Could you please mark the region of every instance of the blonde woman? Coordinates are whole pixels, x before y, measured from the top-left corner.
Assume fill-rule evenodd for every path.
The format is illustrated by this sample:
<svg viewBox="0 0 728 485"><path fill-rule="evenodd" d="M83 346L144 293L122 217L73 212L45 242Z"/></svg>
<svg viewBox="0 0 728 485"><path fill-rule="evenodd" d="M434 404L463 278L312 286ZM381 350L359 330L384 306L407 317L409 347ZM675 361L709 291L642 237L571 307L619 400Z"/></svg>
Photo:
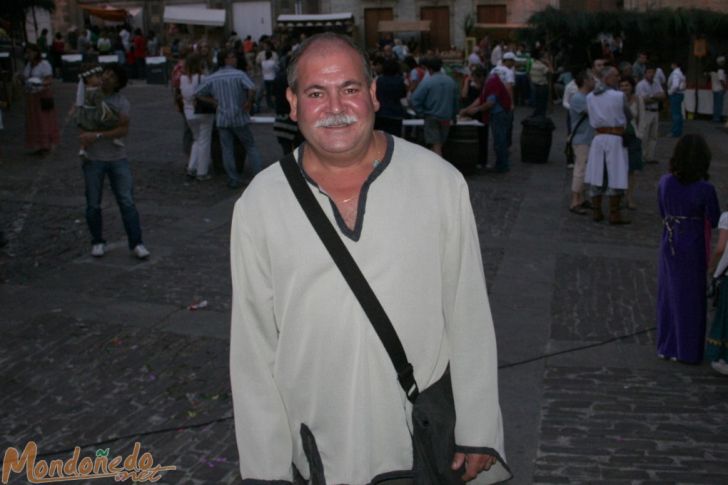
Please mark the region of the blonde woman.
<svg viewBox="0 0 728 485"><path fill-rule="evenodd" d="M211 159L211 142L214 114L206 113L195 113L195 91L205 78L203 74L202 57L198 54L193 53L187 56L185 63L186 71L180 78L180 89L183 101L183 111L192 135L192 144L187 169L188 176L195 177L199 182L212 178L208 173Z"/></svg>

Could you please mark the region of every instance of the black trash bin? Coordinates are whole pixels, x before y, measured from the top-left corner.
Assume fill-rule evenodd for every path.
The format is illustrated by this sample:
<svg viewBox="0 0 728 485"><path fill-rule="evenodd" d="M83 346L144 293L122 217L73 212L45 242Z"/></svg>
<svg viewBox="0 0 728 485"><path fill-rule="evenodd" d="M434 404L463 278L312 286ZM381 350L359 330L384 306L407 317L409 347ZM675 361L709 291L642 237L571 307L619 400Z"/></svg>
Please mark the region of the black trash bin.
<svg viewBox="0 0 728 485"><path fill-rule="evenodd" d="M528 117L521 122L522 126L521 141L521 161L527 163L547 163L552 143L552 133L556 127L550 118L543 116L536 117Z"/></svg>
<svg viewBox="0 0 728 485"><path fill-rule="evenodd" d="M168 80L167 58L163 56L157 56L155 57L147 57L145 60L145 76L148 84L167 84Z"/></svg>
<svg viewBox="0 0 728 485"><path fill-rule="evenodd" d="M79 81L79 76L83 59L83 55L79 54L67 54L61 56L62 66L62 78L63 82L71 82L75 83Z"/></svg>
<svg viewBox="0 0 728 485"><path fill-rule="evenodd" d="M98 63L102 66L119 63L119 60L118 55L113 54L115 55L99 55L98 58Z"/></svg>
<svg viewBox="0 0 728 485"><path fill-rule="evenodd" d="M481 158L481 152L483 149L480 145L480 140L478 130L483 129L482 125L471 124L473 125L457 125L451 126L447 140L443 147L443 157L452 164L465 175L470 175L476 172L476 166Z"/></svg>

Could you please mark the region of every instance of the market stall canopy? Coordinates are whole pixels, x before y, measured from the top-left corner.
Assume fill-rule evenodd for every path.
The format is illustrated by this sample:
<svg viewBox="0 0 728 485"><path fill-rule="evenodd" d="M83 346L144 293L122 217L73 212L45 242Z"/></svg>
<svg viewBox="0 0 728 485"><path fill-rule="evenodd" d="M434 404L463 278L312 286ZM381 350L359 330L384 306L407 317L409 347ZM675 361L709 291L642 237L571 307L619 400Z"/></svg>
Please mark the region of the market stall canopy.
<svg viewBox="0 0 728 485"><path fill-rule="evenodd" d="M315 27L319 28L330 27L347 27L353 25L354 21L352 13L339 13L337 14L320 14L298 15L279 15L277 19L278 25L287 28L308 28Z"/></svg>
<svg viewBox="0 0 728 485"><path fill-rule="evenodd" d="M130 15L132 15L129 11L120 8L116 8L109 6L100 7L96 6L79 5L79 7L86 11L91 15L107 21L118 22L125 22Z"/></svg>
<svg viewBox="0 0 728 485"><path fill-rule="evenodd" d="M202 7L186 6L165 6L163 20L166 23L210 26L221 27L225 25L226 10L222 9L210 9Z"/></svg>
<svg viewBox="0 0 728 485"><path fill-rule="evenodd" d="M378 28L378 32L429 32L431 28L431 20L400 21L385 20L387 21L379 21Z"/></svg>

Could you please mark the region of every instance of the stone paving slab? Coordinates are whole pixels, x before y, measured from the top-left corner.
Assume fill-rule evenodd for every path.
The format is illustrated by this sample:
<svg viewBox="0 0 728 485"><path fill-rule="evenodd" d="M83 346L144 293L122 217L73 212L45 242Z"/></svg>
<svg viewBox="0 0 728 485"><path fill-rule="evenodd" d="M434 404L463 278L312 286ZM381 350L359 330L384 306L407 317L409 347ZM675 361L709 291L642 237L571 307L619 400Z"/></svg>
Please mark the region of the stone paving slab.
<svg viewBox="0 0 728 485"><path fill-rule="evenodd" d="M232 428L227 343L223 340L196 336L178 335L136 327L77 319L63 312L40 315L21 326L5 329L0 345L0 365L4 369L0 379L0 448L35 440L42 451L62 450L91 443L110 443L123 449L124 436L135 437L151 448L158 463L180 466L179 479L194 476L196 470L207 465L203 458L214 464L220 477L236 475L236 448ZM225 462L214 461L214 457L225 457ZM219 483L232 483L230 476ZM194 443L184 440L192 434ZM183 483L176 479L166 483ZM206 483L217 483L210 477ZM209 421L212 425L200 428Z"/></svg>
<svg viewBox="0 0 728 485"><path fill-rule="evenodd" d="M655 318L656 284L655 277L657 270L656 262L630 261L592 256L575 256L562 254L556 256L555 286L553 292L551 338L557 340L597 341L628 334L654 327ZM648 335L642 334L634 338L640 343L655 343Z"/></svg>
<svg viewBox="0 0 728 485"><path fill-rule="evenodd" d="M621 368L549 367L545 371L539 446L533 483L673 483L728 483L728 469L725 464L728 457L728 380L716 375L681 371L681 364L673 364L671 371Z"/></svg>

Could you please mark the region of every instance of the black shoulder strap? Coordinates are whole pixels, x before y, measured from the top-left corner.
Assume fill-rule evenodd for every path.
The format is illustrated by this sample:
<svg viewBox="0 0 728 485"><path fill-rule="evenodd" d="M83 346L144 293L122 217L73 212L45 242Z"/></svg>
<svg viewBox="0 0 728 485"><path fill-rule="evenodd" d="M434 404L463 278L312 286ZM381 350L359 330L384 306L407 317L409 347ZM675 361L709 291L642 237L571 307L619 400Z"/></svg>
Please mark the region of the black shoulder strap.
<svg viewBox="0 0 728 485"><path fill-rule="evenodd" d="M568 144L571 144L574 136L576 132L582 123L588 118L588 114L587 113L583 113L580 117L577 123L574 128L569 135L567 141Z"/></svg>
<svg viewBox="0 0 728 485"><path fill-rule="evenodd" d="M385 311L334 227L328 219L311 191L292 154L288 154L280 163L284 173L295 195L309 220L358 300L383 344L397 372L399 381L409 400L414 403L419 392L414 376L412 367L408 360L400 340Z"/></svg>

